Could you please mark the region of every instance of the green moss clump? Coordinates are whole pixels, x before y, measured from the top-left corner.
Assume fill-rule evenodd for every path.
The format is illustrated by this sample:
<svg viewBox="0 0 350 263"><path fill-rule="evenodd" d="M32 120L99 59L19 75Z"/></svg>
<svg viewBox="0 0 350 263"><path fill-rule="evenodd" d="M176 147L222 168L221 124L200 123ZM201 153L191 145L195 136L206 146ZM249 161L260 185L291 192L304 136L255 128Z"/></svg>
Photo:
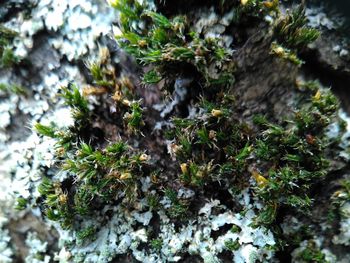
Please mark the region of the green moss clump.
<svg viewBox="0 0 350 263"><path fill-rule="evenodd" d="M313 241L309 241L306 248L304 249L299 253L298 252L297 259L300 260L302 262L309 263L307 262L320 263L328 263L330 262L326 260L326 256L325 255L316 245Z"/></svg>
<svg viewBox="0 0 350 263"><path fill-rule="evenodd" d="M266 175L262 176L261 174L255 176L258 182L261 175L264 179L262 184L256 188L258 195L269 204L273 207L276 205L286 205L301 211L307 211L307 207L311 206L311 201L307 194L309 188L314 183L326 176L329 165L326 154L326 147L330 144L330 140L325 133L327 127L336 117L336 113L339 105L334 96L328 91L317 91L310 102L295 113L294 119L285 121L286 127L277 125L265 124L268 129L262 131L262 137L258 138L255 148L255 153L259 160L265 168ZM260 222L272 222L264 215ZM267 213L272 216L275 213ZM268 163L272 164L269 168Z"/></svg>
<svg viewBox="0 0 350 263"><path fill-rule="evenodd" d="M232 241L234 240L228 240L230 241L225 241L225 247L229 250L234 251L239 249L240 248L240 244L239 244L238 240Z"/></svg>
<svg viewBox="0 0 350 263"><path fill-rule="evenodd" d="M288 48L297 49L305 46L310 43L314 41L318 38L320 34L318 30L307 26L307 19L305 15L305 11L303 6L299 6L299 7L287 12L286 16L281 19L278 23L275 28L275 33L279 43L286 46Z"/></svg>
<svg viewBox="0 0 350 263"><path fill-rule="evenodd" d="M28 203L27 199L26 199L22 197L18 197L16 200L15 209L18 210L23 210L27 207L27 203Z"/></svg>
<svg viewBox="0 0 350 263"><path fill-rule="evenodd" d="M230 55L231 51L220 46L217 39L210 38L204 39L200 38L195 32L191 31L185 16L176 16L170 19L167 18L161 14L148 10L147 5L141 5L136 1L116 1L113 6L120 12L122 32L122 35L117 37L119 45L129 53L134 56L141 65L150 65L154 67L143 75L143 81L147 84L153 84L158 82L165 77L169 78L172 74L173 69L178 65L185 64L189 64L195 67L202 75L208 84L211 81L218 81L225 82L225 76L233 70L233 65L223 65L230 60ZM220 72L217 77L213 77L214 74L208 71L209 65L213 65L212 68L217 68L216 72ZM132 26L133 23L137 26Z"/></svg>
<svg viewBox="0 0 350 263"><path fill-rule="evenodd" d="M61 159L60 164L61 169L70 175L69 180L74 182L74 188L70 187L65 187L65 183L54 180L45 177L38 188L38 190L42 197L42 204L48 219L60 222L61 226L65 228L71 227L77 216L85 216L91 214L94 210L108 203L112 203L119 199L123 199L126 204L131 203L137 196L140 180L143 175L143 167L146 165L149 158L146 154L134 150L123 141L112 142L102 148L96 149L88 143L84 142L84 138L79 136L84 129L89 129L91 112L88 107L88 101L82 96L77 87L73 86L62 89L62 96L66 103L72 110L72 115L75 121L74 126L69 127L65 130L59 130L54 124L47 126L37 123L34 127L39 134L53 138L57 140L56 149L56 156ZM140 121L139 110L139 104L131 105L133 112L133 119L129 121L133 128L137 128Z"/></svg>
<svg viewBox="0 0 350 263"><path fill-rule="evenodd" d="M89 226L84 229L77 232L77 237L80 242L83 242L90 239L93 239L96 232L96 228L93 226Z"/></svg>
<svg viewBox="0 0 350 263"><path fill-rule="evenodd" d="M8 95L8 94L25 95L26 95L26 91L25 90L22 86L15 84L8 84L0 83L0 91L1 91Z"/></svg>
<svg viewBox="0 0 350 263"><path fill-rule="evenodd" d="M156 250L160 250L161 249L163 244L163 240L158 238L159 239L155 239L151 240L151 247Z"/></svg>
<svg viewBox="0 0 350 263"><path fill-rule="evenodd" d="M83 216L92 213L96 207L113 202L125 195L124 202L132 202L137 196L137 190L139 186L139 180L142 175L142 168L145 162L138 153L133 154L130 147L121 142L117 142L109 145L104 150L95 150L88 144L82 143L65 154L66 158L62 164L62 169L70 174L75 182L75 186L76 190L65 189L61 183L45 178L38 189L43 198L46 209L46 215L52 220L59 221L63 227L69 227L77 215Z"/></svg>
<svg viewBox="0 0 350 263"><path fill-rule="evenodd" d="M317 29L313 28L307 26L307 20L304 8L301 4L300 6L291 10L287 10L287 14L279 19L276 24L274 28L274 32L276 41L272 43L271 48L271 53L281 58L291 62L297 66L301 66L304 62L298 58L297 54L299 50L305 48L309 44L315 41L319 37L320 33Z"/></svg>
<svg viewBox="0 0 350 263"><path fill-rule="evenodd" d="M9 46L14 39L18 34L18 33L14 31L9 29L2 25L0 25L0 67L7 68L11 67L15 64L19 63L20 62L20 58L14 55L13 51Z"/></svg>
<svg viewBox="0 0 350 263"><path fill-rule="evenodd" d="M174 189L168 188L164 190L164 195L170 200L171 204L170 208L167 209L167 212L170 217L171 218L183 220L187 218L188 214L189 207L189 203L187 200L178 198L177 193Z"/></svg>
<svg viewBox="0 0 350 263"><path fill-rule="evenodd" d="M99 59L87 64L91 74L90 85L83 88L82 94L74 84L62 89L61 96L71 109L75 124L61 131L54 124L47 126L36 124L35 129L42 135L56 139L56 156L59 161L61 172L66 173L66 179L44 178L38 189L41 197L38 203L49 219L57 221L65 228L73 228L81 221L109 205L122 204L124 209L130 207L143 197L147 208L154 212L161 210L176 224L181 224L198 213L196 199L200 205L208 199L225 199L228 203L245 189L257 205L251 208L257 215L251 227L267 226L272 228L285 207L297 215L306 214L313 203L309 192L314 184L323 180L328 175L332 140L326 134L330 124L337 121L338 101L330 91L322 89L314 82L306 83L295 92L301 99L300 105L296 102L294 113L284 118L280 116L267 116L268 110L259 108L260 114L253 116L241 114L245 106L239 95L234 96L235 80L236 65L231 49L222 45L219 39L204 37L193 31L188 18L183 15L168 17L156 12L148 6L132 0L118 0L112 5L119 11L122 34L116 38L120 46L135 58L144 71L142 83L148 85L158 85L159 90L173 92L177 82L191 76L191 83L184 87L186 94L178 109L174 109L169 119L148 110L138 96L140 87L113 66L111 53L102 47ZM303 63L296 55L304 46L316 39L317 32L307 27L303 9L298 9L277 20L273 32L266 30L268 37L258 40L268 42L264 49L299 66ZM234 17L230 23L235 26L246 23L248 18L253 17L266 25L262 14L281 15L278 9L278 1L259 1L251 0L233 4ZM163 133L159 130L160 147L148 142L153 139L153 120L166 122L168 129ZM156 160L151 170L148 155L143 151L132 147L146 148L150 146L162 161ZM77 236L82 240L89 240L97 229L89 227L78 231ZM240 248L239 240L228 240L224 243L228 250L234 251ZM179 189L189 188L195 191L194 197L183 197L178 194ZM141 189L141 180L150 178L149 192L143 193ZM90 107L88 97L93 95L100 101L99 108ZM244 216L247 210L238 202L230 205ZM163 246L162 240L154 239L151 243L151 248L158 250ZM317 252L311 251L304 254L318 259ZM230 232L237 233L242 230L237 226L233 226ZM165 155L165 144L168 148L172 160ZM189 113L180 109L189 107ZM106 108L114 110L106 112Z"/></svg>

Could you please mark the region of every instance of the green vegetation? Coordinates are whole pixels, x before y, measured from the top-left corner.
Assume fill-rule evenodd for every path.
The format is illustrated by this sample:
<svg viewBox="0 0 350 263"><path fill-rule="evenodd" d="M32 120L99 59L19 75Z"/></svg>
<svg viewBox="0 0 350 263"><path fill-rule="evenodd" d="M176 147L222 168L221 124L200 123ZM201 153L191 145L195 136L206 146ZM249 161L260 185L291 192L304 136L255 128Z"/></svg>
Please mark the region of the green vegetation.
<svg viewBox="0 0 350 263"><path fill-rule="evenodd" d="M259 174L255 176L258 186L256 190L260 198L264 200L272 207L282 205L286 205L301 211L307 211L306 207L310 207L311 201L307 195L307 191L311 185L324 177L327 173L329 163L325 154L327 145L331 144L325 133L325 129L335 117L338 105L337 101L330 91L317 91L313 97L311 102L295 113L294 119L290 120L286 120L285 126L270 124L265 124L266 129L262 131L262 136L257 141L255 154L261 164L265 169L264 175ZM265 215L261 222L272 222ZM260 179L263 178L263 184L259 184ZM267 213L272 217L275 213Z"/></svg>
<svg viewBox="0 0 350 263"><path fill-rule="evenodd" d="M314 41L318 38L320 33L317 29L311 28L307 26L307 19L305 16L305 11L303 6L288 11L286 16L281 19L278 23L275 28L275 33L279 43L284 44L287 48L291 48L295 49L303 47L308 44Z"/></svg>
<svg viewBox="0 0 350 263"><path fill-rule="evenodd" d="M148 205L151 210L155 210L155 209L159 208L159 196L156 194L151 194L147 195L147 201Z"/></svg>
<svg viewBox="0 0 350 263"><path fill-rule="evenodd" d="M202 186L207 182L227 179L232 180L232 174L241 172L246 168L248 164L245 160L250 154L252 149L248 141L248 132L244 130L245 125L233 118L233 110L230 105L231 100L227 100L216 104L205 101L201 101L201 106L204 110L202 115L197 116L193 119L183 119L177 118L173 120L175 127L173 131L168 135L174 140L173 149L182 173L180 177L181 181L186 185L197 186ZM207 153L210 153L209 157Z"/></svg>
<svg viewBox="0 0 350 263"><path fill-rule="evenodd" d="M0 69L11 69L15 65L21 62L21 58L20 58L15 55L12 47L14 39L18 36L18 33L0 24ZM26 95L26 91L22 86L15 83L0 83L0 92L6 95L14 94L19 95Z"/></svg>
<svg viewBox="0 0 350 263"><path fill-rule="evenodd" d="M19 63L20 59L14 55L13 51L9 46L10 44L13 40L18 34L18 33L5 27L2 25L0 25L0 67L3 68L8 68L14 65L15 64Z"/></svg>
<svg viewBox="0 0 350 263"><path fill-rule="evenodd" d="M225 241L225 247L229 250L234 251L239 249L240 248L240 244L239 244L238 240L232 241L234 240L228 240L230 241Z"/></svg>
<svg viewBox="0 0 350 263"><path fill-rule="evenodd" d="M53 126L46 126L39 123L36 123L34 126L34 130L39 134L45 136L53 138L55 138L57 137L55 129Z"/></svg>
<svg viewBox="0 0 350 263"><path fill-rule="evenodd" d="M281 58L289 61L293 63L298 66L301 66L304 62L298 58L296 54L290 50L282 47L275 42L273 42L271 46L271 54L274 54Z"/></svg>
<svg viewBox="0 0 350 263"><path fill-rule="evenodd" d="M309 241L306 248L301 251L297 256L297 259L301 261L302 262L309 263L307 262L320 263L328 263L330 262L326 260L325 255L319 248L318 249L315 243L311 241Z"/></svg>
<svg viewBox="0 0 350 263"><path fill-rule="evenodd" d="M69 174L74 181L75 189L65 189L62 183L45 177L37 190L42 195L45 212L47 216L50 220L59 221L63 227L67 228L71 226L76 216L83 216L93 213L93 209L97 209L105 204L114 202L123 196L126 203L131 202L137 197L137 190L139 186L139 180L143 173L142 169L148 160L148 156L133 150L132 148L122 141L117 141L109 144L104 148L96 149L91 145L82 141L76 137L81 131L81 129L89 127L89 112L87 101L80 93L77 87L63 89L62 97L65 99L65 104L71 107L75 123L74 127L69 127L68 130L58 130L54 125L46 126L38 123L33 127L39 134L57 139L57 155L62 159L61 164L61 169Z"/></svg>
<svg viewBox="0 0 350 263"><path fill-rule="evenodd" d="M94 236L96 232L96 230L94 226L90 226L86 228L77 232L77 236L78 240L81 240L79 241L84 242L86 240L92 239Z"/></svg>
<svg viewBox="0 0 350 263"><path fill-rule="evenodd" d="M125 113L123 119L126 121L128 130L129 130L132 132L137 132L143 125L144 127L144 123L142 119L142 115L143 109L142 109L139 101L135 101L137 102L131 102L130 105L130 110L132 111Z"/></svg>
<svg viewBox="0 0 350 263"><path fill-rule="evenodd" d="M259 134L256 138L249 138L251 128L245 124L226 116L233 116L233 107L223 101L218 105L202 102L203 114L193 119L174 119L175 128L169 135L175 141L172 148L181 168L180 178L183 183L194 187L201 187L207 183L219 180L227 187L235 182L241 185L249 173L256 183L255 192L266 203L266 207L262 210L258 221L263 224L271 224L276 216L277 209L282 206L287 206L306 213L311 204L311 199L306 195L311 185L326 176L329 165L326 155L326 148L331 143L325 134L326 128L336 117L338 102L331 92L318 90L301 109L297 110L293 119L286 119L282 124L273 124L269 122L262 116L255 116L254 121L261 127ZM258 163L252 170L250 163Z"/></svg>
<svg viewBox="0 0 350 263"><path fill-rule="evenodd" d="M67 158L62 164L62 169L72 175L75 182L76 192L65 191L59 182L54 182L47 178L44 179L38 190L45 200L46 212L47 216L52 220L57 220L61 222L62 226L69 227L76 214L82 216L93 212L97 205L101 205L115 201L119 198L121 193L125 194L124 201L131 202L136 198L139 179L142 174L142 168L144 161L140 159L141 154L132 154L130 148L122 142L116 142L109 145L104 150L95 150L88 144L82 143L76 148L71 151L66 153Z"/></svg>
<svg viewBox="0 0 350 263"><path fill-rule="evenodd" d="M161 249L163 244L163 240L159 238L157 239L155 239L151 240L151 244L152 248L156 250L160 250Z"/></svg>
<svg viewBox="0 0 350 263"><path fill-rule="evenodd" d="M327 173L328 164L325 150L328 144L325 129L334 117L338 107L337 101L329 91L321 91L313 89L307 93L316 92L307 105L297 111L294 117L278 124L268 122L263 116L255 116L254 122L260 131L256 137L252 136L253 127L235 117L235 98L229 93L233 78L234 68L231 56L231 51L221 46L216 38L202 38L192 31L185 16L177 16L169 18L148 9L147 5L142 5L137 1L117 0L113 5L120 13L122 35L118 37L118 43L143 66L150 65L151 69L144 74L143 79L144 84L154 84L165 78L170 79L177 74L176 67L182 63L193 65L204 79L207 88L214 88L218 92L213 95L203 97L195 106L201 109L201 113L192 118L172 118L173 128L167 132L167 137L173 141L172 148L177 161L180 173L179 178L183 185L201 189L210 182L220 182L224 188L228 189L233 185L245 186L250 183L256 194L266 205L261 211L258 222L264 224L272 224L281 206L287 206L303 212L312 203L307 193L313 182L322 179ZM77 87L71 85L61 90L66 104L71 107L75 125L64 131L57 130L54 126L34 125L38 133L57 139L57 151L62 159L62 169L73 176L76 190L72 192L46 177L40 187L44 200L48 217L60 221L65 226L69 226L76 215L89 214L94 203L101 205L118 199L120 191L125 194L124 199L131 203L137 196L137 190L142 171L147 159L141 158L145 153L139 153L121 141L113 142L102 148L90 145L83 137L79 137L83 130L89 128L92 114L88 106L88 101L79 91ZM111 56L106 48L101 48L99 60L88 63L93 81L93 86L84 88L83 93L86 96L110 93L116 104L117 112L123 121L125 130L135 134L144 126L142 102L134 99L134 86L128 78L118 76L111 66ZM302 63L290 50L282 47L278 43L294 50L316 39L318 32L305 26L306 22L303 9L298 7L279 20L275 28L276 41L272 45L272 53L289 60L298 65ZM189 204L188 200L177 199L176 191L167 187L163 194L170 199L172 205L168 212L172 218L186 217ZM278 2L261 3L257 1L248 1L236 7L236 19L244 13L253 14L259 8L269 12L278 13ZM148 195L149 208L154 209L158 207L159 194ZM213 66L217 71L216 78L212 78L209 69ZM260 163L253 167L251 163Z"/></svg>
<svg viewBox="0 0 350 263"><path fill-rule="evenodd" d="M13 94L11 93L18 95L25 95L26 93L25 89L22 87L18 85L14 84L8 84L0 83L0 91L3 92L8 95L9 94Z"/></svg>
<svg viewBox="0 0 350 263"><path fill-rule="evenodd" d="M310 191L314 184L325 179L330 171L330 153L335 139L330 139L326 133L330 124L336 122L339 103L332 93L314 82L300 84L294 94L297 98L294 112L286 116L268 116L266 109L258 109L258 114L243 115L239 95L234 97L236 66L232 51L215 38L206 38L194 31L188 18L184 15L167 17L134 0L119 0L111 4L119 11L122 34L116 38L120 46L137 60L144 73L139 79L142 86L155 85L167 95L174 89L174 83L188 75L193 75L194 81L187 88L185 103L190 115L176 109L169 119L162 119L144 106L143 101L138 96L141 87L113 66L112 56L107 49L102 48L98 60L87 63L92 78L91 85L84 87L82 94L74 84L63 88L60 95L71 109L75 121L74 126L61 130L53 123L47 126L38 123L33 127L38 133L55 139L57 164L60 172L65 174L63 181L53 177L44 177L38 189L41 196L36 202L50 220L58 221L63 228L74 228L75 224L103 209L107 205L122 204L125 209L131 208L140 199L146 200L145 207L154 213L162 208L174 223L181 224L198 213L194 200L206 200L217 198L212 188L219 186L220 193L233 193L238 195L246 188L262 206L256 209L257 215L251 227L272 226L285 208L297 215L308 213L313 204ZM269 52L298 66L304 63L295 54L318 37L318 32L307 27L303 9L299 7L283 16L278 9L278 1L247 1L233 4L235 13L230 23L237 26L251 18L261 21L266 13L277 17L267 47ZM159 131L161 144L158 140L146 143L154 135L152 117L168 123L166 131ZM320 262L324 259L316 248L310 247L299 256L304 260ZM92 240L97 228L91 226L80 230L75 234L81 242ZM195 198L181 198L177 190L185 187L195 191ZM232 252L241 247L238 240L226 240L225 247ZM149 194L140 192L142 178L150 178ZM163 158L166 143L173 162L164 164L158 157ZM150 244L152 249L161 250L163 243L161 239L153 239ZM101 101L99 108L89 105L88 96L94 96ZM145 152L149 150L161 153L154 160ZM241 227L234 225L231 229L232 234L241 232ZM27 203L19 198L18 207L23 209ZM289 243L284 239L281 244Z"/></svg>
<svg viewBox="0 0 350 263"><path fill-rule="evenodd" d="M167 211L170 217L173 218L181 219L182 220L186 218L188 214L189 205L188 201L183 199L179 199L177 196L177 192L175 190L168 188L167 188L164 193L166 197L170 200L172 205L171 206Z"/></svg>
<svg viewBox="0 0 350 263"><path fill-rule="evenodd" d="M336 191L335 191L331 197L331 204L330 208L328 212L327 218L330 223L332 223L338 218L346 217L347 216L342 213L341 209L346 203L350 201L350 180L348 179L344 179L340 181L340 188Z"/></svg>
<svg viewBox="0 0 350 263"><path fill-rule="evenodd" d="M120 13L121 25L123 34L117 37L119 43L127 52L135 57L142 66L151 65L152 69L143 75L143 80L145 84L153 84L158 82L166 75L169 79L173 74L174 70L177 66L185 63L194 66L197 71L201 73L207 83L213 81L226 82L225 76L232 71L233 65L222 66L225 63L230 61L230 51L220 46L218 39L209 38L205 39L200 38L197 33L190 30L186 16L177 16L169 19L161 14L148 10L147 5L142 5L135 1L121 0L112 4ZM215 74L208 70L210 65L215 65L216 69ZM141 27L146 24L146 28ZM218 75L215 79L213 75Z"/></svg>
<svg viewBox="0 0 350 263"><path fill-rule="evenodd" d="M314 41L318 38L320 34L318 30L307 26L307 19L305 15L305 11L303 6L299 6L299 7L291 10L287 10L287 14L283 17L278 20L276 26L275 24L274 33L276 38L276 42L272 43L271 48L271 53L276 55L293 63L299 66L304 62L299 59L297 55L298 51Z"/></svg>
<svg viewBox="0 0 350 263"><path fill-rule="evenodd" d="M27 206L27 199L26 199L22 197L18 197L16 200L16 202L15 209L18 210L24 210Z"/></svg>

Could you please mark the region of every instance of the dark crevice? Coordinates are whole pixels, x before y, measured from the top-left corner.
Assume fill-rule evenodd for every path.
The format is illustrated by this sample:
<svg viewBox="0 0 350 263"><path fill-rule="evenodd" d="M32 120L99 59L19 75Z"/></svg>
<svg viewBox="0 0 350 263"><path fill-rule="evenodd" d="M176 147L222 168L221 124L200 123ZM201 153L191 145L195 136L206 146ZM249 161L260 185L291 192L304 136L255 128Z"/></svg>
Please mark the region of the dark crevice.
<svg viewBox="0 0 350 263"><path fill-rule="evenodd" d="M215 240L220 236L225 234L232 228L233 224L225 224L225 225L221 227L216 231L212 231L211 233L211 237Z"/></svg>

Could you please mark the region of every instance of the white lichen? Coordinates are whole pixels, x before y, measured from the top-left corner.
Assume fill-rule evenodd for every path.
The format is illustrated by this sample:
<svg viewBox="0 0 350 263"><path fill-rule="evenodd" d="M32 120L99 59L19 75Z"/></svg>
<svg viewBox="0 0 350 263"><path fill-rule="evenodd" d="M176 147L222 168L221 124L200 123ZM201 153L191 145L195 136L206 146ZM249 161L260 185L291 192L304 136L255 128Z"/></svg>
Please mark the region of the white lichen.
<svg viewBox="0 0 350 263"><path fill-rule="evenodd" d="M9 263L13 262L13 257L12 259L13 254L13 250L12 249L10 246L11 242L11 239L9 235L9 231L5 229L2 228L2 224L0 224L0 262L5 263Z"/></svg>
<svg viewBox="0 0 350 263"><path fill-rule="evenodd" d="M27 257L25 258L25 262L28 263L49 263L51 259L50 255L46 255L47 251L47 242L40 240L36 234L32 232L29 232L28 234L25 242L29 251Z"/></svg>

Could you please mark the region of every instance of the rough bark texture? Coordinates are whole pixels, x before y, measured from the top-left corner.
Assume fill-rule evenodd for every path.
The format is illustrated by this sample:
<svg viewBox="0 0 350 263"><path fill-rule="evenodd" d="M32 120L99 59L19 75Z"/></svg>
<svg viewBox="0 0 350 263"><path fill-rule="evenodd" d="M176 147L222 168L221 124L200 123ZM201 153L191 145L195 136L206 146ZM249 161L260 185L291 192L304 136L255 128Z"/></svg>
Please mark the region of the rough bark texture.
<svg viewBox="0 0 350 263"><path fill-rule="evenodd" d="M237 108L237 118L249 122L255 114L262 113L279 123L282 117L292 115L295 108L294 99L297 86L296 79L302 77L309 79L318 78L325 87L329 85L339 98L345 111L350 113L350 94L348 86L350 79L350 68L349 55L342 57L334 53L334 45L344 40L344 35L324 28L320 38L302 52L301 57L307 62L300 69L294 64L271 54L271 46L273 33L265 22L247 30L247 36L239 35L241 45L237 45L233 57L236 70L234 75L235 83L230 92L235 96ZM103 148L98 142L105 140L114 142L120 135L132 145L139 145L140 149L147 150L162 172L159 179L166 187L181 188L177 175L179 168L167 153L167 143L161 132L152 129L160 119L159 114L152 106L159 103L163 100L160 89L163 83L146 87L140 83L139 77L141 70L131 58L114 46L115 42L108 38L101 41L107 43L112 54L119 59L118 70L129 75L136 87L136 92L143 100L144 106L148 108L144 117L146 125L143 135L133 139L114 125L116 120L121 121L117 114L101 109L100 115L89 132L93 133L96 140L91 142ZM47 64L54 65L55 74L61 79L68 77L71 66L79 70L75 81L88 83L92 81L84 63L87 58L83 56L75 60L70 60L48 44L48 38L56 33L43 30L34 35L34 44L25 61L10 72L6 69L0 72L5 81L13 81L25 87L39 86L52 70ZM332 244L332 237L337 234L338 225L334 225L334 229L327 234L319 225L323 221L330 208L329 198L339 187L339 180L350 172L349 165L335 158L333 166L339 168L324 181L312 187L312 196L316 201L310 217L301 218L304 222L316 228L316 232L326 236L325 244L340 258L348 254L347 247ZM33 231L38 233L40 239L47 241L49 254L57 250L57 233L49 227L43 227L43 222L29 212L21 217L14 216L14 212L4 211L11 219L7 224L12 240L12 246L16 248L15 262L22 262L29 253L24 241L26 232ZM19 141L31 133L27 128L30 112L21 112L16 105L14 110L13 121L4 131L10 136L6 144ZM195 202L191 204L190 214L202 206L210 199L226 200L230 196L226 190L221 190L219 184L211 184L196 193ZM211 1L199 2L198 1L167 1L167 5L162 5L162 1L158 1L159 10L166 15L172 14L174 10L185 13L191 12L195 8L210 5ZM0 4L1 21L7 21L25 6L12 4ZM191 94L174 109L175 116L185 117L188 112L187 105L196 97ZM292 262L291 254L295 246L279 252L276 257L282 262ZM102 97L100 103L107 108L112 108L114 101L109 97ZM137 262L132 255L126 255L111 262ZM197 257L185 254L181 262L203 262ZM223 262L232 262L230 256L222 255ZM32 96L35 92L27 90L27 97ZM238 204L230 203L232 210ZM157 225L158 217L151 224ZM193 93L198 93L195 86ZM43 94L48 98L51 94Z"/></svg>

